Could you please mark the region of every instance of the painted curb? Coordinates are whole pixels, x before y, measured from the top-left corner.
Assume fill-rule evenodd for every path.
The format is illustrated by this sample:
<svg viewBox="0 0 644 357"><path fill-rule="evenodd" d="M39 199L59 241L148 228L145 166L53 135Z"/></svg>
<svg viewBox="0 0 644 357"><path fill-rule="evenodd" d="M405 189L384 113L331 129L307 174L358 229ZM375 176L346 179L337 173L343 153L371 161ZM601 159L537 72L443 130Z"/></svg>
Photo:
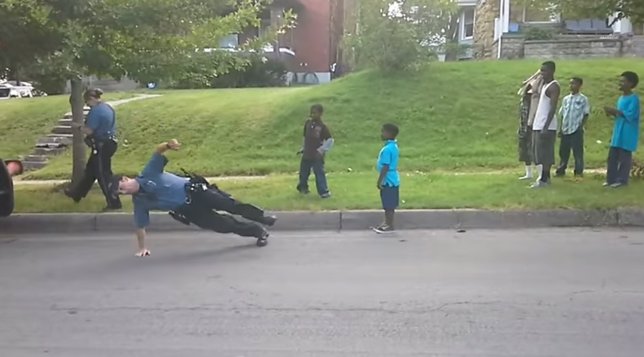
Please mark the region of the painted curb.
<svg viewBox="0 0 644 357"><path fill-rule="evenodd" d="M403 210L397 212L396 221L398 229L511 229L561 227L644 227L644 210L636 209L595 210L588 211L572 210L497 211L477 210ZM0 233L20 234L98 232L131 232L134 228L132 215L128 213L96 213L80 214L16 214L0 220ZM320 231L363 230L382 221L382 211L374 210L358 211L288 212L274 212L278 217L278 223L270 230L277 231ZM186 226L174 220L166 213L152 213L149 231L189 231L199 229L194 226Z"/></svg>

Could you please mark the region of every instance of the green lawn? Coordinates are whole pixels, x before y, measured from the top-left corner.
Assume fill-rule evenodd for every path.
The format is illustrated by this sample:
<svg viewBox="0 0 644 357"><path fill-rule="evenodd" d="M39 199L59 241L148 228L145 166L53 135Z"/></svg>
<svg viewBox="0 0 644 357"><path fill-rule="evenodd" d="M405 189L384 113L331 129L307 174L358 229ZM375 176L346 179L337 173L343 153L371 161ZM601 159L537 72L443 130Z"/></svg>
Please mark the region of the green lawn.
<svg viewBox="0 0 644 357"><path fill-rule="evenodd" d="M68 96L50 96L44 97L5 100L0 100L0 157L7 159L29 154L33 148L38 138L49 134L57 123L70 109ZM103 97L108 100L114 100L130 97L131 93L108 93Z"/></svg>
<svg viewBox="0 0 644 357"><path fill-rule="evenodd" d="M311 104L322 103L326 108L325 118L336 139L336 146L327 158L328 172L344 172L351 167L355 173L372 170L380 145L379 130L382 123L392 121L400 126L401 169L408 172L463 171L502 169L518 167L516 148L517 115L519 99L516 93L521 82L538 68L540 61L484 61L456 63L432 63L418 73L387 75L373 71L354 74L327 85L297 88L187 91L165 91L163 97L130 103L117 109L120 129L129 146L120 148L114 162L115 171L131 174L138 172L146 161L154 145L161 141L176 137L184 143L183 151L174 155L167 169L177 170L181 167L211 176L224 175L292 174L298 170L298 158L295 154L301 143L302 126ZM557 77L566 85L569 76L582 76L585 81L583 92L590 98L593 110L586 133L586 161L588 167L603 167L612 126L611 120L603 115L601 108L606 105L613 105L619 93L617 83L618 75L626 69L644 74L644 61L637 59L558 61ZM13 115L28 118L38 117L38 123L28 123L27 129L11 131L10 141L31 143L38 136L29 134L33 130L46 132L64 110L55 108L28 108L40 115ZM71 160L69 153L56 159L46 168L31 174L30 178L69 178ZM12 147L10 153L25 152ZM52 111L50 119L42 119ZM67 101L53 98L47 101Z"/></svg>
<svg viewBox="0 0 644 357"><path fill-rule="evenodd" d="M528 183L517 181L516 175L498 174L477 174L461 175L439 174L404 174L401 192L401 209L435 208L531 209L568 208L586 209L628 207L644 207L644 182L636 180L628 187L617 189L608 189L601 186L602 178L589 174L581 183L570 179L554 179L552 186L536 190L527 188ZM379 209L379 196L375 184L376 174L360 173L329 173L329 185L334 196L326 201L313 194L302 196L295 191L296 175L279 175L257 180L219 181L218 185L242 200L258 204L269 210L315 210L356 209ZM102 194L96 189L82 203L76 204L61 193L59 187L16 186L16 212L98 212L106 205ZM124 211L131 212L131 203L129 197L123 197Z"/></svg>

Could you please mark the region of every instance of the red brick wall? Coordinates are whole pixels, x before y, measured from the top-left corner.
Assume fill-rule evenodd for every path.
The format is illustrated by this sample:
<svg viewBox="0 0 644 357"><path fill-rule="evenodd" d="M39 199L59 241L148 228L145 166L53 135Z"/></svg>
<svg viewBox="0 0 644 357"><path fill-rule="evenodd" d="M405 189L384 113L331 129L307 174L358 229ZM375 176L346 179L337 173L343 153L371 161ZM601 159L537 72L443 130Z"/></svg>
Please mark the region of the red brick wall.
<svg viewBox="0 0 644 357"><path fill-rule="evenodd" d="M297 26L293 31L293 49L296 54L298 63L308 63L308 67L302 67L301 71L322 72L329 72L329 68L331 64L331 59L335 57L335 53L331 53L331 35L330 31L331 11L330 0L299 0L301 7L298 12Z"/></svg>

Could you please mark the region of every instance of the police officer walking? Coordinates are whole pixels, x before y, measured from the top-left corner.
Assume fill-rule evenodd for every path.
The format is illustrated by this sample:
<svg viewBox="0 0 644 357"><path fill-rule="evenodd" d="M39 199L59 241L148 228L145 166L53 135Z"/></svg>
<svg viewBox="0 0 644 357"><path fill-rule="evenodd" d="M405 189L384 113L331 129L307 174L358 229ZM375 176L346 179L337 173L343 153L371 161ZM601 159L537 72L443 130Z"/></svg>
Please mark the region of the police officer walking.
<svg viewBox="0 0 644 357"><path fill-rule="evenodd" d="M159 144L152 156L138 177L132 178L121 176L114 176L110 184L110 191L114 194L133 195L134 219L137 229L136 233L139 249L137 256L146 256L151 254L145 247L146 228L150 222L149 214L150 210L168 211L174 218L185 224L193 223L201 228L221 233L234 233L241 236L257 238L257 246L266 246L269 233L262 225L273 226L277 218L273 216L265 216L264 211L256 206L238 201L229 194L219 189L216 185L208 183L204 178L197 176L189 177L182 177L163 171L168 161L165 152L169 150L178 150L181 145L177 140L173 139L165 143ZM254 222L241 221L231 215L215 211L224 211L235 215L239 215Z"/></svg>
<svg viewBox="0 0 644 357"><path fill-rule="evenodd" d="M65 194L76 202L78 202L88 194L96 180L97 180L102 191L105 196L107 203L106 209L121 209L122 205L118 196L110 194L108 187L112 174L111 162L112 156L117 152L116 127L116 114L113 108L108 104L101 100L102 90L98 89L89 89L84 94L84 101L91 108L87 116L86 124L81 128L85 135L85 143L92 149L91 154L87 162L83 177L75 187L66 189Z"/></svg>

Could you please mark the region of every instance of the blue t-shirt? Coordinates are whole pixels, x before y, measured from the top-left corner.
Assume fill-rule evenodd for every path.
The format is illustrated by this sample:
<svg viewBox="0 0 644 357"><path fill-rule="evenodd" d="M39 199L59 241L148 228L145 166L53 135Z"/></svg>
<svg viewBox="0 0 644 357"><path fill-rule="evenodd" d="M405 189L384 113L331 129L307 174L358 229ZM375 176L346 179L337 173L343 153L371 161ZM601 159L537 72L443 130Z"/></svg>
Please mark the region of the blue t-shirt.
<svg viewBox="0 0 644 357"><path fill-rule="evenodd" d="M383 186L397 187L400 186L400 176L398 171L399 149L396 140L388 140L383 147L380 152L378 157L377 166L377 171L381 172L384 166L385 165L389 165L389 170L386 175L384 179Z"/></svg>
<svg viewBox="0 0 644 357"><path fill-rule="evenodd" d="M135 178L138 182L141 188L139 193L133 195L134 215L134 220L137 228L146 228L149 224L149 210L155 210L167 211L176 209L186 202L186 185L189 181L189 178L180 177L170 173L164 172L164 168L168 161L166 157L160 154L155 152L140 175Z"/></svg>
<svg viewBox="0 0 644 357"><path fill-rule="evenodd" d="M116 115L113 109L107 104L102 102L91 108L88 114L86 126L93 130L93 136L97 139L106 139L116 134Z"/></svg>
<svg viewBox="0 0 644 357"><path fill-rule="evenodd" d="M617 109L624 114L615 118L613 134L611 142L611 146L633 152L637 149L639 137L640 117L640 102L639 97L633 93L625 96L621 95L617 102Z"/></svg>

